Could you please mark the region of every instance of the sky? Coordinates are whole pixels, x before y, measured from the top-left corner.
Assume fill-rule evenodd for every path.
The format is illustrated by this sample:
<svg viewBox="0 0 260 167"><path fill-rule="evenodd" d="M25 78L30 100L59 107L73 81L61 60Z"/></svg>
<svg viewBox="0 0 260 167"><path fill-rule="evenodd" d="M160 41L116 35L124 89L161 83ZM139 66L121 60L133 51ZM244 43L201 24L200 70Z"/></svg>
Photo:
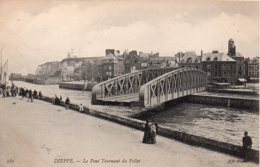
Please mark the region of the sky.
<svg viewBox="0 0 260 167"><path fill-rule="evenodd" d="M230 38L234 39L237 51L241 53L244 57L252 57L259 56L259 2L255 1L209 1L165 0L134 0L130 1L124 0L101 0L97 1L91 0L0 0L0 49L2 49L3 62L8 58L9 72L13 72L25 74L30 73L35 73L37 66L49 61L60 61L68 56L67 54L72 48L75 55L79 57L105 56L105 49L116 49L122 51L127 50L129 51L134 50L146 52L159 52L161 56L174 56L177 52L194 51L199 55L201 50L205 53L214 50L221 52L227 53L227 43Z"/></svg>

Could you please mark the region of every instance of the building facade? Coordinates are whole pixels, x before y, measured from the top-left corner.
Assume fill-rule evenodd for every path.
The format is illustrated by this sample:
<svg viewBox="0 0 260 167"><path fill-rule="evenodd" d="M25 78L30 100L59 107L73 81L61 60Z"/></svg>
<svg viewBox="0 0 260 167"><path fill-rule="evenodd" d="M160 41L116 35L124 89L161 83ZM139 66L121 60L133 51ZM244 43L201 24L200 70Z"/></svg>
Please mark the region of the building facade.
<svg viewBox="0 0 260 167"><path fill-rule="evenodd" d="M123 57L121 56L119 51L112 49L107 49L106 51L106 55L100 62L99 69L100 77L100 81L102 81L110 79L124 74L124 64Z"/></svg>
<svg viewBox="0 0 260 167"><path fill-rule="evenodd" d="M178 65L175 58L173 57L167 56L169 57L159 57L159 53L154 53L156 54L152 53L154 52L148 53L139 52L139 56L136 51L133 51L128 54L125 55L124 59L124 63L125 73L128 73L133 72L137 70L141 70L157 68L162 68L177 67Z"/></svg>
<svg viewBox="0 0 260 167"><path fill-rule="evenodd" d="M142 68L147 68L148 65L139 55L138 56L136 51L132 51L130 52L124 56L124 62L123 60L124 66L124 71L125 73L129 73L134 72L134 71L144 69Z"/></svg>
<svg viewBox="0 0 260 167"><path fill-rule="evenodd" d="M248 75L250 79L259 79L259 57L256 57L252 58L250 61L249 59L248 66Z"/></svg>
<svg viewBox="0 0 260 167"><path fill-rule="evenodd" d="M236 61L223 53L219 53L216 51L211 52L213 53L206 53L202 55L202 70L206 72L207 74L207 82L210 84L222 82L222 83L226 83L235 84L237 80L236 73Z"/></svg>

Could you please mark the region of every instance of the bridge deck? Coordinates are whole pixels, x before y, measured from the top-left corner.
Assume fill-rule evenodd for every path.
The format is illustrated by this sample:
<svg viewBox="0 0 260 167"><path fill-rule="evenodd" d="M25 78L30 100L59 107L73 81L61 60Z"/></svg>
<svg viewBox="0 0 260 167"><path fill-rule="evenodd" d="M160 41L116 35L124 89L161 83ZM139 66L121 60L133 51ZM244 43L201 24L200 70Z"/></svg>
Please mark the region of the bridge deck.
<svg viewBox="0 0 260 167"><path fill-rule="evenodd" d="M127 103L130 102L128 103L132 102L139 101L139 93L132 93L134 94L131 94L123 95L110 97L104 98L103 97L102 101L115 102L125 102Z"/></svg>

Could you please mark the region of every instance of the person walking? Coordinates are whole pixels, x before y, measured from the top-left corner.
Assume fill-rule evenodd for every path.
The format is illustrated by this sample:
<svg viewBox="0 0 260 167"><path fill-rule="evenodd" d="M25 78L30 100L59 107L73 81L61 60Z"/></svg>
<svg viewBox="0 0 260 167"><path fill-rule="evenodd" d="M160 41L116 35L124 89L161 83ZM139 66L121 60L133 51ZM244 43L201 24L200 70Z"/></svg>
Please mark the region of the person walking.
<svg viewBox="0 0 260 167"><path fill-rule="evenodd" d="M33 101L33 95L31 90L29 90L28 93L28 98L27 103L30 99L32 103Z"/></svg>
<svg viewBox="0 0 260 167"><path fill-rule="evenodd" d="M244 137L242 139L243 146L242 147L242 153L244 160L244 162L247 162L249 157L248 152L249 154L249 149L251 149L252 145L252 140L250 136L248 136L248 132L246 130L244 133Z"/></svg>
<svg viewBox="0 0 260 167"><path fill-rule="evenodd" d="M70 101L68 97L67 97L65 101L65 106L67 110L69 107Z"/></svg>

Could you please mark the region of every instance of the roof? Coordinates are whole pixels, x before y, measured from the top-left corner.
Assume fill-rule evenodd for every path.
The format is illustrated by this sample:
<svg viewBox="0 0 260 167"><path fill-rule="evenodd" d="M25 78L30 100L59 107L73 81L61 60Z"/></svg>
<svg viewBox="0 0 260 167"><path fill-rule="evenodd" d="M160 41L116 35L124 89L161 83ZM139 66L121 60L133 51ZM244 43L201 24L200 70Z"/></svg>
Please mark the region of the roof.
<svg viewBox="0 0 260 167"><path fill-rule="evenodd" d="M180 58L176 57L178 58L176 59L178 62L178 59L180 63L200 63L200 56L199 56L193 51L188 51L182 54L184 55Z"/></svg>
<svg viewBox="0 0 260 167"><path fill-rule="evenodd" d="M254 63L258 64L257 63L259 64L259 57L255 57L249 60L250 65L251 64L256 64Z"/></svg>
<svg viewBox="0 0 260 167"><path fill-rule="evenodd" d="M202 55L202 61L228 61L235 62L235 60L227 55L223 53L206 53Z"/></svg>
<svg viewBox="0 0 260 167"><path fill-rule="evenodd" d="M145 60L145 58L141 58L141 57L135 54L130 54L132 53L128 54L127 54L124 60L126 63L126 60L132 58L133 57L139 61L140 62L141 62Z"/></svg>

